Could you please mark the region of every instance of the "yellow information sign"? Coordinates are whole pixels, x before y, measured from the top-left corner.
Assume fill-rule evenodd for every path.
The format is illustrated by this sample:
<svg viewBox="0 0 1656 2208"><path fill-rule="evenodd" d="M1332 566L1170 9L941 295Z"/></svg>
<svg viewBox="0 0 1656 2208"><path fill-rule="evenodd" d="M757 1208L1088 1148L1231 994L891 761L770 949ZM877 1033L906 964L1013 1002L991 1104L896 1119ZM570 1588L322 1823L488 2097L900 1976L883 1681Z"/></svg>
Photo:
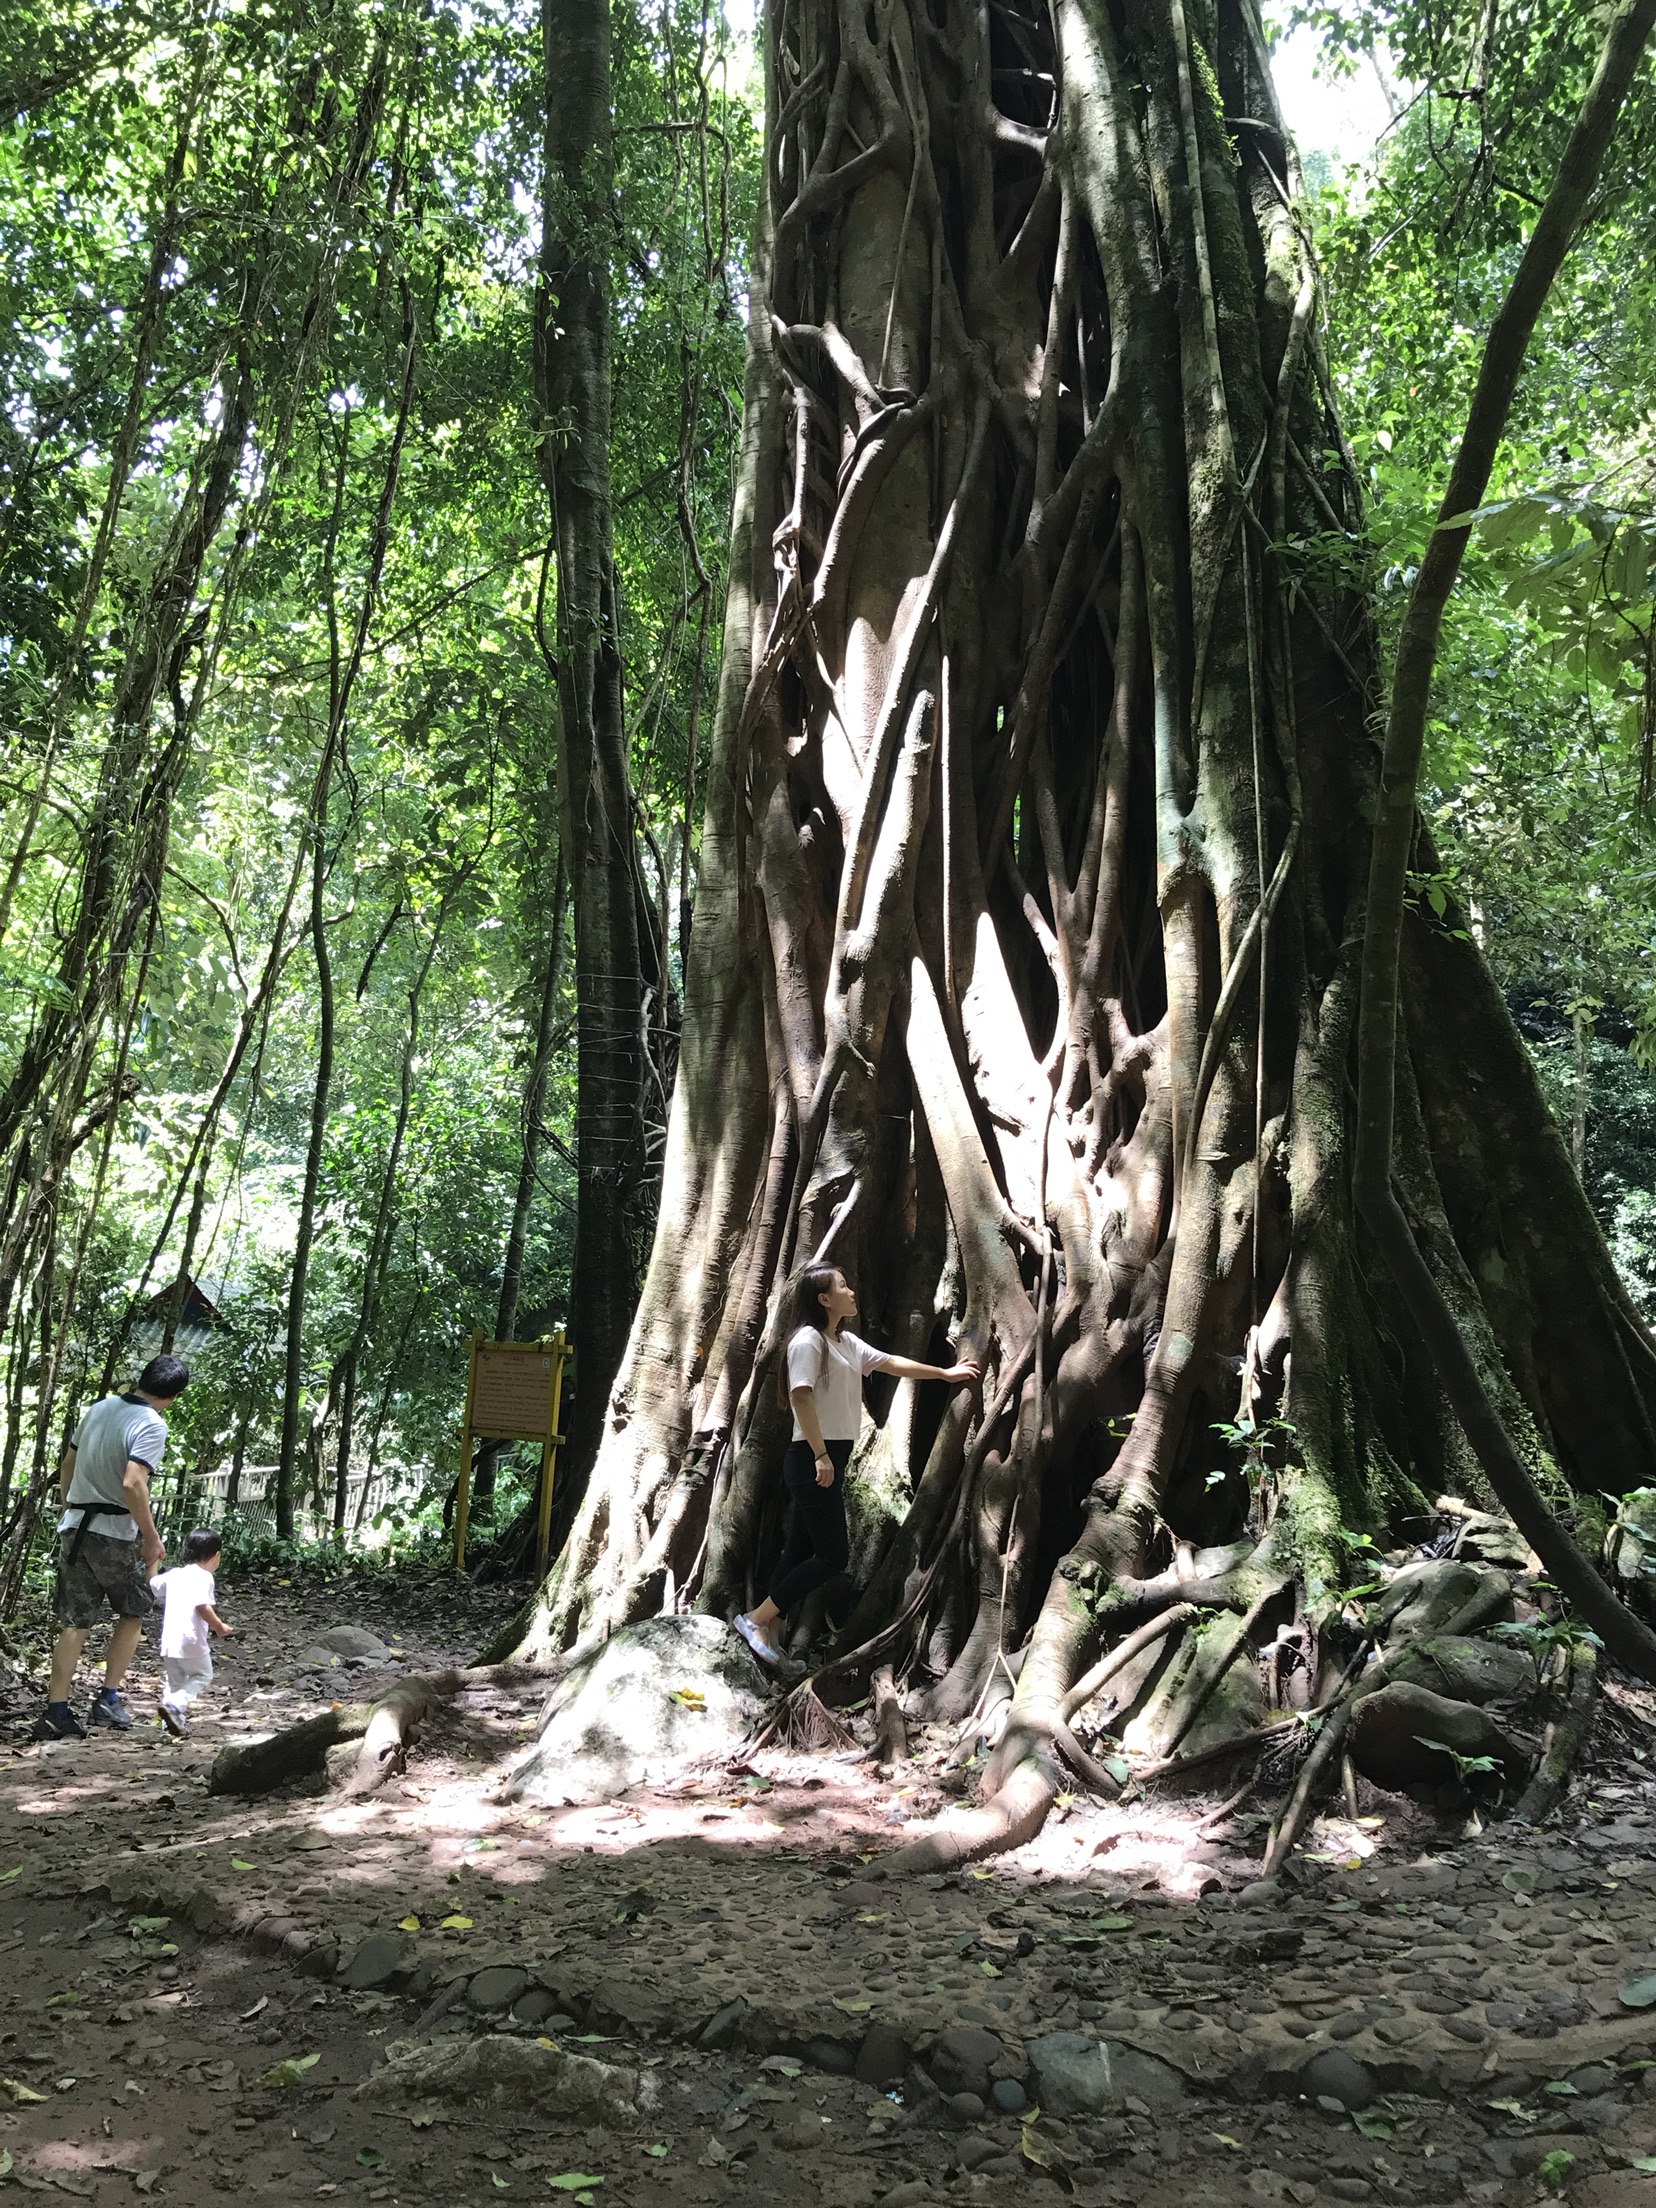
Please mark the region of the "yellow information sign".
<svg viewBox="0 0 1656 2208"><path fill-rule="evenodd" d="M489 1341L478 1328L471 1334L465 1414L461 1434L455 1516L455 1558L457 1569L464 1566L474 1442L480 1439L534 1439L542 1444L537 1520L537 1574L544 1573L549 1543L556 1451L564 1438L558 1430L564 1368L573 1355L561 1328L554 1334L529 1343Z"/></svg>

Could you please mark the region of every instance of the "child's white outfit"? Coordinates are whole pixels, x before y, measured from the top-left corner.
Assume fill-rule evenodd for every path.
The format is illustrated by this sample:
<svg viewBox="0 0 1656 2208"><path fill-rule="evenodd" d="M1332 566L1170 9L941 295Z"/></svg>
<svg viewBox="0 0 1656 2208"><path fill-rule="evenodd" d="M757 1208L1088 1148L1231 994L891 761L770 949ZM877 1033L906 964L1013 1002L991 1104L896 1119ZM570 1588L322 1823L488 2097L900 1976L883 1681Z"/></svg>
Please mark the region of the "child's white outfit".
<svg viewBox="0 0 1656 2208"><path fill-rule="evenodd" d="M180 1712L210 1684L213 1675L210 1648L210 1629L200 1610L214 1607L215 1576L200 1564L184 1564L154 1576L150 1587L164 1602L160 1649L164 1685L161 1700Z"/></svg>

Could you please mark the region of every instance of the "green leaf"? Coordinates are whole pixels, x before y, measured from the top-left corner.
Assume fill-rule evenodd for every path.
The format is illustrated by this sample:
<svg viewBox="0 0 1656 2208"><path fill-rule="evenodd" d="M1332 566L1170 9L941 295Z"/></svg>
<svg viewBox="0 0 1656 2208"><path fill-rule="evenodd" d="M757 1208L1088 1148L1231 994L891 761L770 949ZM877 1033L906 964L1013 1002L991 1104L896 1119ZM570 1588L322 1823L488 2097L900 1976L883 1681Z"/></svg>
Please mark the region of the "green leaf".
<svg viewBox="0 0 1656 2208"><path fill-rule="evenodd" d="M567 2172L547 2178L547 2183L551 2189L572 2193L596 2188L605 2182L602 2175Z"/></svg>
<svg viewBox="0 0 1656 2208"><path fill-rule="evenodd" d="M22 1876L25 1866L19 1865L0 1875L0 1884L12 1882Z"/></svg>
<svg viewBox="0 0 1656 2208"><path fill-rule="evenodd" d="M377 2169L384 2166L386 2158L382 2152L372 2147L364 2147L358 2151L356 2159L359 2164L370 2169Z"/></svg>
<svg viewBox="0 0 1656 2208"><path fill-rule="evenodd" d="M1555 2149L1545 2155L1537 2166L1536 2174L1545 2183L1555 2190L1561 2191L1566 2177L1575 2164L1575 2157L1565 2149Z"/></svg>
<svg viewBox="0 0 1656 2208"><path fill-rule="evenodd" d="M1353 2111L1351 2119L1357 2130L1364 2137L1374 2139L1390 2139L1393 2135L1393 2128L1384 2118L1370 2111Z"/></svg>
<svg viewBox="0 0 1656 2208"><path fill-rule="evenodd" d="M1647 1972L1630 1979L1621 1986L1618 1997L1623 2005L1639 2011L1656 2005L1656 1974Z"/></svg>
<svg viewBox="0 0 1656 2208"><path fill-rule="evenodd" d="M306 2074L320 2062L320 2054L314 2052L304 2056L286 2059L277 2063L264 2073L260 2081L264 2086L280 2090L288 2089L300 2083Z"/></svg>

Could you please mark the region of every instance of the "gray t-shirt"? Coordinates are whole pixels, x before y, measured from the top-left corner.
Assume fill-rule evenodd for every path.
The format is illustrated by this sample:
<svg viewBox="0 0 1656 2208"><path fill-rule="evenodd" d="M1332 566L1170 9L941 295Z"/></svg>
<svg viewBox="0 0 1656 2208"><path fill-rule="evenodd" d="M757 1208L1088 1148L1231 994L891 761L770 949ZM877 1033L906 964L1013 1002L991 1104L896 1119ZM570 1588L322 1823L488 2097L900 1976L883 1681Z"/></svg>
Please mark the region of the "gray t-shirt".
<svg viewBox="0 0 1656 2208"><path fill-rule="evenodd" d="M125 1467L130 1458L146 1465L153 1477L160 1467L167 1431L165 1421L149 1403L117 1395L102 1399L84 1413L72 1441L76 1453L67 1502L58 1523L58 1532L73 1531L81 1525L85 1514L78 1504L122 1505L121 1509L97 1511L87 1520L88 1532L123 1541L137 1539L137 1523L124 1507Z"/></svg>

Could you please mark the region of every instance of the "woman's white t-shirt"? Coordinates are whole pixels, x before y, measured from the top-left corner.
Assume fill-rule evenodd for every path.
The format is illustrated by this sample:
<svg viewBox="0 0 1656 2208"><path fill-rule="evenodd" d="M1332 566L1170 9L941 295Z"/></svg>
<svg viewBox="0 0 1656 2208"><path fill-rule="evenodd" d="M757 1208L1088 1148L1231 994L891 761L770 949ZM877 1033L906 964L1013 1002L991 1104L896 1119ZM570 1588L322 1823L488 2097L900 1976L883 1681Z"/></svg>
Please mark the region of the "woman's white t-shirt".
<svg viewBox="0 0 1656 2208"><path fill-rule="evenodd" d="M786 1355L789 1394L803 1385L813 1388L819 1424L825 1441L856 1441L863 1415L862 1376L877 1369L883 1354L843 1328L835 1341L813 1326L801 1326L789 1339ZM793 1424L793 1440L806 1440L796 1417Z"/></svg>

